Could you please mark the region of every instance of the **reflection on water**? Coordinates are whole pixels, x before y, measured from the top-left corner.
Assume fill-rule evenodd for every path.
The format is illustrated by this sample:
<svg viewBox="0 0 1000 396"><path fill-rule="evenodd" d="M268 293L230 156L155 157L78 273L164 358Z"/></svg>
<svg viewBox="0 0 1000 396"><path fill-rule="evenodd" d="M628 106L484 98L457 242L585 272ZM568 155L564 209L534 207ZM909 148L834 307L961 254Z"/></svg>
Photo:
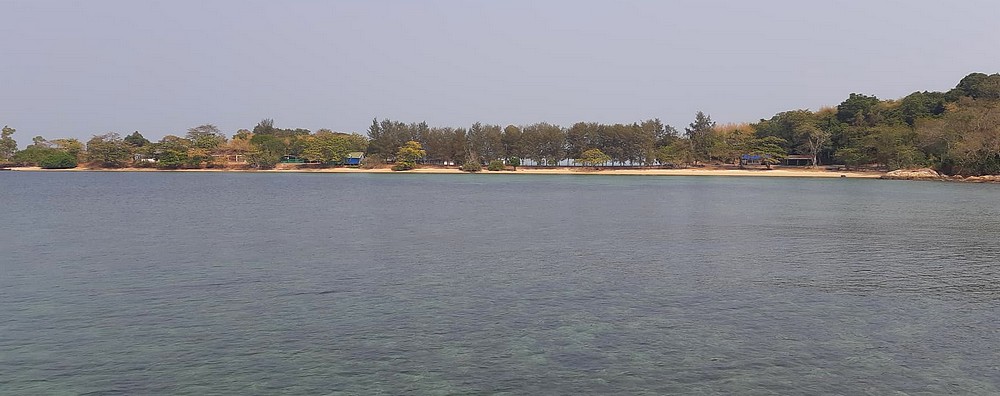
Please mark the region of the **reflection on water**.
<svg viewBox="0 0 1000 396"><path fill-rule="evenodd" d="M0 394L309 394L590 393L849 394L870 393L995 394L1000 392L1000 268L1000 219L1000 186L858 180L839 180L572 176L19 173L0 174L0 252Z"/></svg>

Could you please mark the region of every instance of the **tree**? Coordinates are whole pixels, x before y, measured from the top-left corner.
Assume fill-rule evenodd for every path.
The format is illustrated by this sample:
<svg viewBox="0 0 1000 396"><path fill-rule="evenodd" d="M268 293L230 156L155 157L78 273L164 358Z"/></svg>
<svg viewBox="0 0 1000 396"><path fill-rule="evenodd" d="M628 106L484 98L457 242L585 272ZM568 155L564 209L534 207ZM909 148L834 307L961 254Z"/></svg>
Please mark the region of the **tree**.
<svg viewBox="0 0 1000 396"><path fill-rule="evenodd" d="M96 135L87 142L87 159L91 162L98 166L116 168L125 166L128 162L131 156L129 147L116 132L102 135Z"/></svg>
<svg viewBox="0 0 1000 396"><path fill-rule="evenodd" d="M590 149L583 152L578 160L581 163L585 166L595 167L608 162L611 161L611 157L606 154L599 149Z"/></svg>
<svg viewBox="0 0 1000 396"><path fill-rule="evenodd" d="M77 139L73 138L64 138L60 139L57 139L50 141L51 147L67 153L69 154L79 161L80 157L84 150L84 144Z"/></svg>
<svg viewBox="0 0 1000 396"><path fill-rule="evenodd" d="M521 159L518 157L511 157L507 159L507 164L511 166L514 171L516 171L516 168L521 165Z"/></svg>
<svg viewBox="0 0 1000 396"><path fill-rule="evenodd" d="M522 147L522 130L518 127L513 125L509 125L504 128L501 137L501 141L503 156L509 158L519 158L523 156Z"/></svg>
<svg viewBox="0 0 1000 396"><path fill-rule="evenodd" d="M46 169L64 169L75 168L77 165L77 158L69 153L61 151L56 151L49 154L39 162L39 167Z"/></svg>
<svg viewBox="0 0 1000 396"><path fill-rule="evenodd" d="M557 125L545 123L538 123L522 127L522 139L524 151L524 156L533 160L536 165L546 165L550 166L557 165L559 161L565 158L566 148L566 135L562 128Z"/></svg>
<svg viewBox="0 0 1000 396"><path fill-rule="evenodd" d="M306 160L323 163L334 164L338 164L343 163L345 157L351 152L360 151L364 151L367 145L367 140L362 136L355 134L350 135L341 133L335 133L328 130L321 130L315 134L304 139L305 147L302 151L302 155Z"/></svg>
<svg viewBox="0 0 1000 396"><path fill-rule="evenodd" d="M32 146L45 147L50 147L49 143L44 137L40 136L35 136L32 140Z"/></svg>
<svg viewBox="0 0 1000 396"><path fill-rule="evenodd" d="M660 164L667 165L675 165L679 163L688 164L693 163L694 159L690 144L686 141L679 139L677 139L672 142L659 148L656 153L657 160Z"/></svg>
<svg viewBox="0 0 1000 396"><path fill-rule="evenodd" d="M874 125L878 122L877 115L877 107L880 102L878 98L874 96L868 96L861 94L851 93L847 99L837 106L837 117L840 121L853 126L870 126Z"/></svg>
<svg viewBox="0 0 1000 396"><path fill-rule="evenodd" d="M192 142L195 147L208 150L213 150L226 142L226 136L215 126L211 124L206 124L188 129L186 136L186 138Z"/></svg>
<svg viewBox="0 0 1000 396"><path fill-rule="evenodd" d="M285 142L272 134L256 134L249 140L254 149L248 155L248 163L253 167L260 169L273 169L286 153L286 146Z"/></svg>
<svg viewBox="0 0 1000 396"><path fill-rule="evenodd" d="M1000 174L1000 101L987 101L964 98L957 102L955 107L947 111L941 118L920 120L915 128L916 142L920 148L935 164L939 171L951 174L977 175L992 174Z"/></svg>
<svg viewBox="0 0 1000 396"><path fill-rule="evenodd" d="M500 171L504 170L505 166L502 160L492 160L488 165L488 170L491 171Z"/></svg>
<svg viewBox="0 0 1000 396"><path fill-rule="evenodd" d="M260 134L273 135L275 134L276 130L273 119L263 119L253 128L252 133L256 135Z"/></svg>
<svg viewBox="0 0 1000 396"><path fill-rule="evenodd" d="M125 137L123 140L125 143L134 148L138 148L143 147L151 143L148 139L146 139L139 131L134 131L133 133Z"/></svg>
<svg viewBox="0 0 1000 396"><path fill-rule="evenodd" d="M413 169L415 166L415 161L420 158L424 157L427 153L422 147L419 142L413 141L412 140L407 142L401 147L399 149L396 154L396 164L392 169L399 171Z"/></svg>
<svg viewBox="0 0 1000 396"><path fill-rule="evenodd" d="M696 161L705 161L710 159L709 150L712 134L716 124L710 117L701 111L696 112L695 121L690 124L685 130L685 134L688 139L695 162Z"/></svg>
<svg viewBox="0 0 1000 396"><path fill-rule="evenodd" d="M157 167L164 169L177 169L183 167L189 163L188 153L192 143L187 139L176 136L168 135L161 139L158 143L154 144L153 151Z"/></svg>
<svg viewBox="0 0 1000 396"><path fill-rule="evenodd" d="M989 75L982 73L971 73L962 79L954 89L948 93L952 96L967 96L976 99L1000 99L1000 74L995 74Z"/></svg>
<svg viewBox="0 0 1000 396"><path fill-rule="evenodd" d="M9 160L14 163L24 166L37 166L47 157L59 151L58 150L48 147L34 145L30 145L23 150L17 151Z"/></svg>
<svg viewBox="0 0 1000 396"><path fill-rule="evenodd" d="M787 153L783 146L786 142L780 138L772 136L751 139L747 144L745 152L751 155L756 155L761 157L763 162L768 169L771 169L771 165L780 163L781 159L785 158Z"/></svg>
<svg viewBox="0 0 1000 396"><path fill-rule="evenodd" d="M15 129L5 125L0 133L0 160L5 161L9 161L17 150L17 142L11 137L16 131Z"/></svg>

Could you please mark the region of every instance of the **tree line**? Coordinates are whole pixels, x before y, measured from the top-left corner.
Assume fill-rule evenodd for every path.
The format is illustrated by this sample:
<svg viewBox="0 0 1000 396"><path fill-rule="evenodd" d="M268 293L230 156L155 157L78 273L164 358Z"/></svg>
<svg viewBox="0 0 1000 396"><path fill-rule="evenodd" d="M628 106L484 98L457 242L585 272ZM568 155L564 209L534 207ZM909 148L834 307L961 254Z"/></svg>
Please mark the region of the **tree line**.
<svg viewBox="0 0 1000 396"><path fill-rule="evenodd" d="M805 156L814 164L840 164L853 168L892 169L929 166L945 173L971 175L1000 174L1000 74L970 73L948 92L915 92L895 101L853 93L837 106L815 110L789 110L752 123L717 125L708 114L697 112L692 122L681 131L654 118L630 123L579 122L567 127L543 122L526 125L505 125L475 123L467 127L430 126L424 122L408 123L389 119L373 120L365 135L327 130L285 129L276 127L271 119L261 120L253 129L241 129L229 138L211 123L191 128L182 136L169 135L156 142L147 141L138 131L124 137L114 133L94 136L85 144L75 139L46 140L38 135L26 149L19 151L12 137L15 130L5 126L0 137L0 162L58 168L73 167L82 162L97 167L141 166L169 169L218 167L240 161L260 170L274 167L283 158L295 158L329 167L343 164L349 152L365 152L368 167L393 162L401 170L420 164L460 165L472 170L486 164L553 166L575 164L590 166L689 166L703 164L742 164L741 159L751 155L767 166L789 155Z"/></svg>

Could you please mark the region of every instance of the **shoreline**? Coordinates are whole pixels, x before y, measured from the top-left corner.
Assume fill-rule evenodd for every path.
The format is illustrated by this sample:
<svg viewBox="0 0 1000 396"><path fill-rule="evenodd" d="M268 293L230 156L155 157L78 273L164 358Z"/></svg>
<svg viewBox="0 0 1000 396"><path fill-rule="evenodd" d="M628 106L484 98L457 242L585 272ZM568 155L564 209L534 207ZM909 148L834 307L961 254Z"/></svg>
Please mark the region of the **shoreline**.
<svg viewBox="0 0 1000 396"><path fill-rule="evenodd" d="M597 170L584 168L556 167L552 168L520 168L515 171L486 171L474 172L480 174L515 175L604 175L627 176L719 176L742 177L788 177L811 178L856 178L877 179L883 176L886 172L835 171L820 169L796 169L778 168L769 170L761 169L692 168L678 169L611 169L605 168ZM242 173L357 173L380 174L469 174L459 169L451 167L424 167L406 171L395 172L388 168L365 169L353 168L320 168L280 167L269 170L235 169L230 168L165 170L150 168L117 168L113 169L99 168L45 169L37 167L18 167L10 168L11 171L49 172L193 172Z"/></svg>

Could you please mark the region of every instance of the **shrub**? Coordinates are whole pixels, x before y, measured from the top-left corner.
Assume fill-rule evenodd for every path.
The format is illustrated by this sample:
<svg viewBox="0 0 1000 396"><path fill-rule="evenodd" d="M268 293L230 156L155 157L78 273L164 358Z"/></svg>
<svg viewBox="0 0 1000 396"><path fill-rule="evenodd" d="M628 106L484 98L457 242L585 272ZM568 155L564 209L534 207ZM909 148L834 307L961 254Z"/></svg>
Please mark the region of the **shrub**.
<svg viewBox="0 0 1000 396"><path fill-rule="evenodd" d="M380 158L373 156L366 156L361 160L360 169L373 169L378 168L383 165L384 165L384 161Z"/></svg>
<svg viewBox="0 0 1000 396"><path fill-rule="evenodd" d="M77 165L76 157L68 153L59 151L51 154L45 157L39 162L39 166L44 169L64 169L75 168Z"/></svg>
<svg viewBox="0 0 1000 396"><path fill-rule="evenodd" d="M467 172L478 172L482 170L482 165L477 161L466 161L460 168L461 170Z"/></svg>
<svg viewBox="0 0 1000 396"><path fill-rule="evenodd" d="M394 165L390 168L394 171L405 171L413 169L415 165L413 162L400 162Z"/></svg>
<svg viewBox="0 0 1000 396"><path fill-rule="evenodd" d="M488 170L491 171L501 171L505 169L505 166L503 162L499 160L492 160L488 165Z"/></svg>

